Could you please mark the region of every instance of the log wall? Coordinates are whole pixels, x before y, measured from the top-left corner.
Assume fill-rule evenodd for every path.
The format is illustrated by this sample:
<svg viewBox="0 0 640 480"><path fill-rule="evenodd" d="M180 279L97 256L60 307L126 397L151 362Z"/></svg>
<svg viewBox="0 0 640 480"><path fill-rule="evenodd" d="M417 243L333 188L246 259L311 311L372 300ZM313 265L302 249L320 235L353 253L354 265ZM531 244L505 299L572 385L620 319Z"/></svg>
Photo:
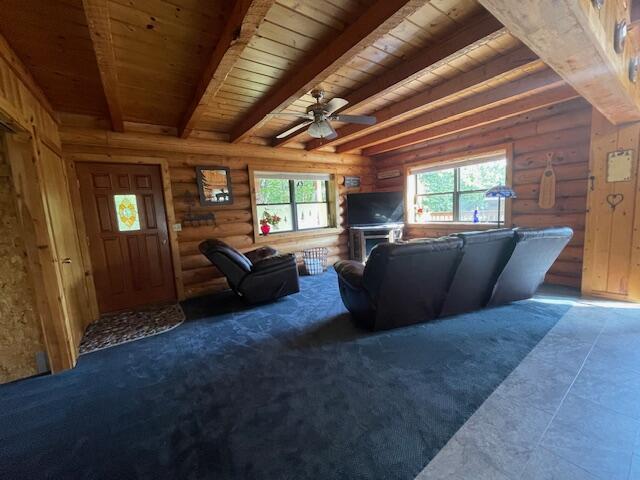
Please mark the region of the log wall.
<svg viewBox="0 0 640 480"><path fill-rule="evenodd" d="M198 243L209 238L219 238L242 251L246 251L259 247L254 242L252 212L248 168L281 168L288 171L311 168L318 171L335 172L338 176L340 203L344 200L345 189L342 185L344 175L361 176L361 188L348 191L364 191L373 189L374 180L369 159L355 155L336 154L242 144L236 145L196 139L181 140L171 136L145 133L133 133L117 134L103 130L78 128L70 126L62 128L64 158L71 163L79 161L109 162L114 160L132 163L143 161L148 163L150 158L166 160L171 184L170 201L166 202L168 210L174 214L176 222L181 223L182 230L177 234L177 247L179 251L179 270L186 298L215 292L229 287L223 277L198 250ZM188 225L183 219L189 208L187 193L194 199L198 197L195 166L218 165L230 168L234 204L202 207L197 203L191 207L193 213L215 212L216 224ZM343 229L322 232L272 235L269 244L284 252L300 252L305 248L321 246L329 248L329 263L348 256L347 236ZM343 207L339 206L340 220L344 215Z"/></svg>
<svg viewBox="0 0 640 480"><path fill-rule="evenodd" d="M519 197L511 201L511 219L514 226L527 226L538 227L567 225L574 229L574 238L552 267L546 282L576 287L580 286L582 269L584 240L590 135L591 108L584 100L577 100L536 111L505 121L441 138L416 146L410 150L393 152L373 159L377 171L391 170L412 163L427 163L437 157L459 154L463 156L467 151L511 143L513 150L513 187ZM546 156L551 151L554 156L553 164L557 179L556 202L554 208L545 210L538 207L539 182L546 163ZM436 237L463 230L473 230L479 227L471 225L431 226L409 225L405 231L409 238ZM376 190L398 190L404 187L404 176L393 179L376 181Z"/></svg>

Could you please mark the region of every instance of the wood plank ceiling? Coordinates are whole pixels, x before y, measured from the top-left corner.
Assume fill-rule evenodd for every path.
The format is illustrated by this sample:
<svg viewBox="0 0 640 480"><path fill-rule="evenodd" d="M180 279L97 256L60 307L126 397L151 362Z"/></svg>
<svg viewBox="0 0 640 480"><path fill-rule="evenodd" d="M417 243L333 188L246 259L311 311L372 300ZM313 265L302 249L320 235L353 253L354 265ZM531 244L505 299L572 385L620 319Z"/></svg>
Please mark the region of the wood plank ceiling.
<svg viewBox="0 0 640 480"><path fill-rule="evenodd" d="M498 120L541 106L574 98L576 94L474 0L265 0L53 0L1 0L0 30L33 74L57 111L109 119L114 129L134 128L137 123L163 126L178 134L299 148L356 151L374 155L424 141L440 133L466 128L475 121L485 121L493 112ZM377 115L379 121L373 127L333 122L340 136L332 141L315 141L304 130L281 141L274 137L297 123L289 118L265 115L272 111L303 113L314 100L309 93L314 86L324 89L327 99L340 96L351 101L340 113Z"/></svg>

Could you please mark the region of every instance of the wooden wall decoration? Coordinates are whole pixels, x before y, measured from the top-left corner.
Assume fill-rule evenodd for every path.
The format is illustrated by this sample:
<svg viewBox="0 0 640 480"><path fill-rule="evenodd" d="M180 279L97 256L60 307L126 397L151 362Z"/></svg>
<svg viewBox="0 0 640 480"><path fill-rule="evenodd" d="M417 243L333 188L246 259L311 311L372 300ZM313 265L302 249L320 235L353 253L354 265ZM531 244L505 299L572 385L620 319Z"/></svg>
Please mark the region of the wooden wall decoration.
<svg viewBox="0 0 640 480"><path fill-rule="evenodd" d="M638 175L638 150L640 142L640 122L618 127L610 124L602 114L594 110L591 132L592 142L590 152L590 186L588 194L588 208L585 243L585 256L583 272L582 287L583 293L622 300L640 301L640 181ZM610 176L609 168L611 165L609 159L615 157L620 158L627 157L629 164L620 175Z"/></svg>
<svg viewBox="0 0 640 480"><path fill-rule="evenodd" d="M437 157L462 155L466 152L511 143L513 150L513 174L512 184L518 198L511 200L512 222L513 226L528 226L537 227L565 225L574 228L574 237L553 266L547 277L548 282L576 287L580 287L581 279L585 223L591 114L591 105L580 99L527 113L507 120L480 127L419 144L409 149L402 149L374 157L374 165L379 172L415 162L424 162ZM556 203L553 209L541 209L538 204L540 178L546 166L547 155L553 151L557 182ZM443 236L458 231L479 229L477 225L450 225L440 224L436 226L409 226L405 231L407 238ZM376 181L376 190L403 190L404 177Z"/></svg>
<svg viewBox="0 0 640 480"><path fill-rule="evenodd" d="M233 204L233 192L229 168L221 166L196 166L196 177L200 202L201 206L209 206Z"/></svg>
<svg viewBox="0 0 640 480"><path fill-rule="evenodd" d="M542 209L551 209L555 205L556 187L556 176L553 167L553 152L549 152L547 155L547 164L545 169L542 174L540 182L540 190L538 204Z"/></svg>
<svg viewBox="0 0 640 480"><path fill-rule="evenodd" d="M215 224L182 224L176 235L174 266L180 273L179 284L184 286L184 298L216 292L227 288L226 280L198 250L198 244L206 238L219 238L243 252L257 248L253 233L254 227L250 195L249 168L264 169L308 169L320 172L333 171L338 177L339 203L338 207L339 227L322 232L301 232L297 235L271 236L268 243L285 252L298 252L311 247L328 247L330 263L348 256L347 237L344 228L344 176L361 176L361 187L349 191L373 191L374 181L370 159L356 155L310 152L294 149L279 149L247 144L232 144L194 138L180 139L168 135L133 133L118 133L102 130L83 128L81 119L76 117L74 126L63 126L61 130L64 156L68 162L88 161L105 162L119 161L124 162L161 161L166 163L170 188L167 210L174 218L181 218L188 212L195 214L214 212L216 219ZM223 166L229 169L234 195L234 204L214 206L189 205L185 201L186 192L197 197L196 166ZM169 219L170 226L176 221Z"/></svg>

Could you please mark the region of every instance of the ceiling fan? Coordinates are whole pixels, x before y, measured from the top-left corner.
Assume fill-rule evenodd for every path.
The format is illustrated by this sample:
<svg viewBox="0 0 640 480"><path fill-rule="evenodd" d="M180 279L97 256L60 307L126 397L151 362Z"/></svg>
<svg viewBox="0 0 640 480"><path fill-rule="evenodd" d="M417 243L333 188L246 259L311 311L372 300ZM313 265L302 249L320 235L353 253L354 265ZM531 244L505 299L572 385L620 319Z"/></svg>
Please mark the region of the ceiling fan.
<svg viewBox="0 0 640 480"><path fill-rule="evenodd" d="M333 113L350 103L346 100L341 98L334 98L328 102L323 102L324 94L323 90L312 90L311 95L316 99L316 103L308 106L306 114L285 112L275 113L271 113L272 116L285 116L305 119L305 121L277 135L276 138L284 138L309 125L307 133L314 138L333 139L338 136L336 131L329 122L335 121L368 125L372 125L376 123L376 118L373 116L357 115L346 115Z"/></svg>

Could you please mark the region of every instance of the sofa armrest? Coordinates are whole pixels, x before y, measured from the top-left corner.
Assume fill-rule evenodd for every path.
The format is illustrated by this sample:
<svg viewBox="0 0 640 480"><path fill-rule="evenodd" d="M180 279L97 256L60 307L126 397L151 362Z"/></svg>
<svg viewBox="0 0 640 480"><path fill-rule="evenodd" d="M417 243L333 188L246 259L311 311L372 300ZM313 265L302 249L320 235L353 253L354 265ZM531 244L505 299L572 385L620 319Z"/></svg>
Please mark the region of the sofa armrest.
<svg viewBox="0 0 640 480"><path fill-rule="evenodd" d="M251 269L251 273L264 273L292 267L297 269L295 255L290 253L291 254L278 254L263 259L255 263Z"/></svg>
<svg viewBox="0 0 640 480"><path fill-rule="evenodd" d="M360 262L352 260L340 260L334 264L334 268L341 279L350 285L353 289L358 289L362 288L364 270L365 266Z"/></svg>

